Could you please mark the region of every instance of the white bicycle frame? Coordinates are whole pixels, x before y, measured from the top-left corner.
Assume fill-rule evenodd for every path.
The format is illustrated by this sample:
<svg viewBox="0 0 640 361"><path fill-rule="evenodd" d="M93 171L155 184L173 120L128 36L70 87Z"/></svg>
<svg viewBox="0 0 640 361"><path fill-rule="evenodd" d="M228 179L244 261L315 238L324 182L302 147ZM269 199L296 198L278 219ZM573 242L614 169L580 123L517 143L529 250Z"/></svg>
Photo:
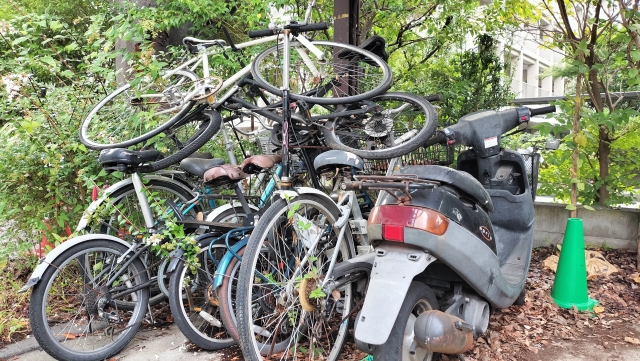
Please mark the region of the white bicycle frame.
<svg viewBox="0 0 640 361"><path fill-rule="evenodd" d="M195 97L201 95L210 85L209 55L219 51L218 47L212 45L211 50L199 45L200 49L197 56L185 62L161 77L166 79L185 69L193 71L202 65L203 79L203 84L196 87L184 96L181 96L177 105L171 108L158 112L158 114L173 112L177 109L179 109ZM325 59L324 53L309 40L302 35L293 35L286 31L284 34L289 34L290 39L284 39L282 34L270 36L234 45L236 48L241 49L261 44L282 40L280 43L290 40L296 40L305 47L308 52L298 47L296 49L302 59L314 76L321 77L324 75L324 67L319 69L315 67L310 55L314 56L322 63ZM211 94L207 97L207 101L211 104L214 109L218 107L238 91L239 87L235 84L251 70L251 64L249 64L227 79ZM141 94L139 98L155 98L162 97L164 94ZM214 102L213 95L217 94L230 87L232 87L227 92ZM285 74L288 74L288 63L287 65ZM223 49L230 49L230 46ZM284 57L288 57L287 53Z"/></svg>

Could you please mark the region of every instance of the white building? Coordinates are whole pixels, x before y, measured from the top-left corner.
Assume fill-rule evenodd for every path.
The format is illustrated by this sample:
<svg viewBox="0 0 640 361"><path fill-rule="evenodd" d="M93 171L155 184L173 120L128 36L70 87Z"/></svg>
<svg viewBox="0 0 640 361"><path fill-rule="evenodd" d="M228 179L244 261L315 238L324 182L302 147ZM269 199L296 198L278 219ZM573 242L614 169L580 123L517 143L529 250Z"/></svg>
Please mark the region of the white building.
<svg viewBox="0 0 640 361"><path fill-rule="evenodd" d="M528 29L522 28L513 33L509 39L500 39L498 51L504 55L507 68L512 77L512 90L517 98L525 98L559 96L564 95L565 83L563 78L543 77L541 76L548 68L561 62L563 56L559 52L542 47L542 33L539 29L543 29L550 24L541 21L541 25Z"/></svg>

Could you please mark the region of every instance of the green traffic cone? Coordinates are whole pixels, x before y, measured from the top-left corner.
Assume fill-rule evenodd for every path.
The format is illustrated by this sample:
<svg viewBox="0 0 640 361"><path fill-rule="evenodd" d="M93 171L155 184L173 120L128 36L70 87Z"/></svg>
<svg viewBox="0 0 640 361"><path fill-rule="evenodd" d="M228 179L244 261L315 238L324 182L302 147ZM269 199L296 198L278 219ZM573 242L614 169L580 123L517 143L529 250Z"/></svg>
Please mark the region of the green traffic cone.
<svg viewBox="0 0 640 361"><path fill-rule="evenodd" d="M585 255L583 223L581 219L577 218L569 218L568 220L563 242L551 295L554 301L559 307L566 308L571 308L575 305L579 311L590 310L599 302L588 297L587 278Z"/></svg>

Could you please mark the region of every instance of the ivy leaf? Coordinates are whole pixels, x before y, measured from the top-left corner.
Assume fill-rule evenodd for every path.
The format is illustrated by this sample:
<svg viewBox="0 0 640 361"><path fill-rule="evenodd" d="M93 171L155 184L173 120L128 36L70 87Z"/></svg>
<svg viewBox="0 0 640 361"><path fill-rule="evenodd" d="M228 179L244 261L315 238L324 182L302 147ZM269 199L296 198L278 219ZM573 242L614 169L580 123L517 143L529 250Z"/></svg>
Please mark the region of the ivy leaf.
<svg viewBox="0 0 640 361"><path fill-rule="evenodd" d="M592 207L587 205L584 205L584 208L591 211L595 211L596 210Z"/></svg>
<svg viewBox="0 0 640 361"><path fill-rule="evenodd" d="M583 191L585 187L585 183L581 182L578 182L577 184L577 188L579 191Z"/></svg>
<svg viewBox="0 0 640 361"><path fill-rule="evenodd" d="M45 56L40 59L43 63L44 63L51 66L52 67L56 67L57 65L54 59L50 56Z"/></svg>
<svg viewBox="0 0 640 361"><path fill-rule="evenodd" d="M634 50L630 52L630 57L631 55L632 60L638 62L636 61L640 60L640 50ZM635 69L636 71L637 73L637 69Z"/></svg>
<svg viewBox="0 0 640 361"><path fill-rule="evenodd" d="M568 205L567 205L565 209L568 210L572 211L577 209L575 205L570 204Z"/></svg>

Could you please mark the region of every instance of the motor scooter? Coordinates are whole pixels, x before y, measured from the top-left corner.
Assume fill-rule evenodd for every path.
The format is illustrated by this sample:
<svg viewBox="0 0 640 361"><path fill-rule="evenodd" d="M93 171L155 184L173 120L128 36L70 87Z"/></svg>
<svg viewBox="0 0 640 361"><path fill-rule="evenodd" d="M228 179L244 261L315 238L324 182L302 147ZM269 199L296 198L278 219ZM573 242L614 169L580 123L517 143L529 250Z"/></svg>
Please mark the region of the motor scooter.
<svg viewBox="0 0 640 361"><path fill-rule="evenodd" d="M524 302L524 288L531 258L534 226L534 211L531 180L527 176L527 165L521 153L499 147L502 135L529 121L531 116L555 112L555 106L535 109L523 107L499 111L481 111L465 115L459 122L436 133L425 145L443 144L469 147L457 157L457 170L437 165L402 166L390 176L360 176L357 181L342 184L344 190L382 190L379 201L370 213L367 228L368 237L374 248L373 253L356 257L337 267L345 275L352 268L362 270L364 264L370 265L369 280L362 308L357 315L354 334L358 348L373 355L376 361L432 360L436 353L460 354L472 348L474 339L487 331L491 309L508 307L517 302Z"/></svg>

